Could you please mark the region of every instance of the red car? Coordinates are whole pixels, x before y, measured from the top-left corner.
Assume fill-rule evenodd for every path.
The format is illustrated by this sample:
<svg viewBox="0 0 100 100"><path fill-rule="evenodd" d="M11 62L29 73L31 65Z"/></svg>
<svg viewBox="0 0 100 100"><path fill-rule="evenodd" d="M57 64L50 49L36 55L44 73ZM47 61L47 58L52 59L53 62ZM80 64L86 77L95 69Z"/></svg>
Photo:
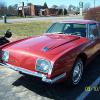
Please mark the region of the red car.
<svg viewBox="0 0 100 100"><path fill-rule="evenodd" d="M55 23L48 29L46 33L40 36L35 36L27 38L13 42L9 43L6 45L2 46L0 54L1 54L1 65L8 67L19 72L35 76L35 77L40 78L44 81L49 83L53 83L64 80L67 80L70 85L77 85L80 81L82 77L83 71L85 67L100 50L100 23L95 21L89 20L69 20L71 21L67 21Z"/></svg>

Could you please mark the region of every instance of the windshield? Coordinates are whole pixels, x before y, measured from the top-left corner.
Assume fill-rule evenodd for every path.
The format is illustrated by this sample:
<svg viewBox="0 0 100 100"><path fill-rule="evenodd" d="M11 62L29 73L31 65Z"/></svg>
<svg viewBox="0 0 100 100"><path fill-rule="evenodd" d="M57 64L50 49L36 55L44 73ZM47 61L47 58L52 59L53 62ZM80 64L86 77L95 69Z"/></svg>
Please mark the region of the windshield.
<svg viewBox="0 0 100 100"><path fill-rule="evenodd" d="M86 37L86 24L70 23L54 23L47 31L46 33L49 34L47 33L52 34L65 34L72 35L76 35L84 37Z"/></svg>

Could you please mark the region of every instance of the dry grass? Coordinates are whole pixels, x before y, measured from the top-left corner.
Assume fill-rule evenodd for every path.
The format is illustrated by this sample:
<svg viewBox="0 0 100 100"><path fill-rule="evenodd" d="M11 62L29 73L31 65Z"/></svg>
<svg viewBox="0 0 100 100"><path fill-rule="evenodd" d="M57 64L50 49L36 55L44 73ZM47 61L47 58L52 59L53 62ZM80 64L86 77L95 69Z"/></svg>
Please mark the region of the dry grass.
<svg viewBox="0 0 100 100"><path fill-rule="evenodd" d="M44 22L37 22L23 23L8 23L6 24L0 23L0 35L3 35L4 33L7 29L11 29L11 30L13 34L13 38L20 38L27 37L35 35L43 34L47 29L49 27L51 23L52 22L46 22L48 21Z"/></svg>

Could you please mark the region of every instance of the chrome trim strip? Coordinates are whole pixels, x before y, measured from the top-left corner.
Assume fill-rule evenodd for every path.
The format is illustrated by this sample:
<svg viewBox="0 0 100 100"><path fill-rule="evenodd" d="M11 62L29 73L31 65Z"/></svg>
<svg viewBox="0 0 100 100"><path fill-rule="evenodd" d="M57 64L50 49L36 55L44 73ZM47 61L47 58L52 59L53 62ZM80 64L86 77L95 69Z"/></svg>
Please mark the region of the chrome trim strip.
<svg viewBox="0 0 100 100"><path fill-rule="evenodd" d="M53 84L54 83L58 81L66 76L66 73L64 73L52 79L48 79L46 75L36 72L32 71L22 68L15 66L5 63L6 64L0 63L0 65L1 65L14 70L16 71L20 71L26 74L36 76L42 78L42 81Z"/></svg>
<svg viewBox="0 0 100 100"><path fill-rule="evenodd" d="M54 83L63 78L66 76L66 73L64 73L52 79L48 79L45 77L42 78L42 81L44 81L48 83L52 83L50 84Z"/></svg>
<svg viewBox="0 0 100 100"><path fill-rule="evenodd" d="M0 63L0 65L4 66L8 68L12 69L16 71L20 71L26 74L27 74L31 75L36 76L41 78L45 75L37 72L32 71L22 68L16 66L12 66L12 65L5 63L7 64L4 64Z"/></svg>

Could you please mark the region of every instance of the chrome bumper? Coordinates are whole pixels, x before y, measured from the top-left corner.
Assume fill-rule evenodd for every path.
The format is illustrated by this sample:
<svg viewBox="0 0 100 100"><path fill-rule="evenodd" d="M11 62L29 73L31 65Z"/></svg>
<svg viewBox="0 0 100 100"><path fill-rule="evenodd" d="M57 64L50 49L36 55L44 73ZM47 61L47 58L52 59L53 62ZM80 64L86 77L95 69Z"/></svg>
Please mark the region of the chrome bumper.
<svg viewBox="0 0 100 100"><path fill-rule="evenodd" d="M52 79L48 79L46 75L33 71L32 71L22 68L16 66L12 66L12 65L5 63L7 64L0 63L0 65L4 66L8 68L13 69L13 70L22 72L26 74L38 77L42 78L42 81L49 83L51 83L51 84L56 82L65 77L66 75L66 73L64 73Z"/></svg>

